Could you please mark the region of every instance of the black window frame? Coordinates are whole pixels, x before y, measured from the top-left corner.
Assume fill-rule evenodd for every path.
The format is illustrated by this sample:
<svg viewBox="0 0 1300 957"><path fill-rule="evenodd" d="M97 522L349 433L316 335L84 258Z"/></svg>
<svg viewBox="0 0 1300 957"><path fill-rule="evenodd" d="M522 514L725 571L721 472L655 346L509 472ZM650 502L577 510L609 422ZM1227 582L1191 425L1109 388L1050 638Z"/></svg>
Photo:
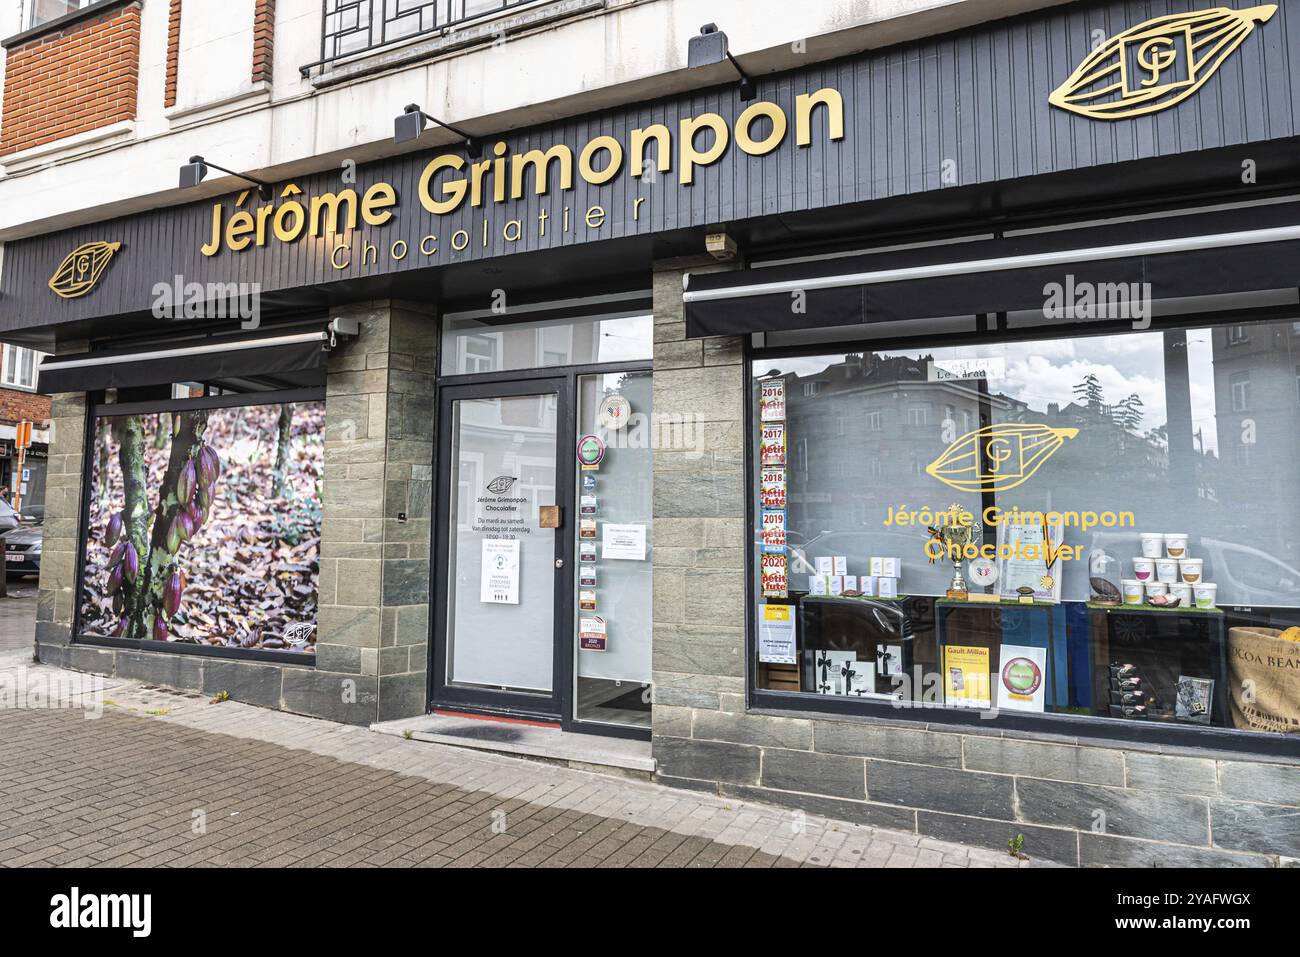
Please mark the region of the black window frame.
<svg viewBox="0 0 1300 957"><path fill-rule="evenodd" d="M93 443L96 420L102 417L293 403L326 401L326 388L322 385L305 388L203 396L194 398L116 403L104 402L102 393L93 395L94 401L88 401L83 429L84 441L79 514L79 530L74 581L74 595L70 644L133 650L165 654L191 655L312 668L316 667L316 655L299 652L220 647L207 645L86 635L82 630L82 611L86 550L90 517L92 467L96 450Z"/></svg>
<svg viewBox="0 0 1300 957"><path fill-rule="evenodd" d="M1300 736L1270 732L1048 712L1028 713L1000 710L993 720L982 718L979 710L944 705L899 707L885 701L763 689L757 685L757 567L753 535L758 512L753 482L758 460L755 438L754 362L861 351L865 348L879 351L1088 337L1134 331L1128 321L1083 322L1064 325L1007 328L1005 314L971 316L970 334L919 331L917 335L818 342L804 346L755 346L751 335L744 338L745 514L745 665L747 710L833 718L885 720L916 726L919 722L943 730L977 727L1028 736L1071 737L1077 744L1130 744L1148 747L1182 747L1258 756L1300 757ZM1247 324L1298 321L1300 304L1198 313L1184 313L1155 319L1147 331L1227 325L1230 317ZM915 326L922 331L926 321L918 319Z"/></svg>

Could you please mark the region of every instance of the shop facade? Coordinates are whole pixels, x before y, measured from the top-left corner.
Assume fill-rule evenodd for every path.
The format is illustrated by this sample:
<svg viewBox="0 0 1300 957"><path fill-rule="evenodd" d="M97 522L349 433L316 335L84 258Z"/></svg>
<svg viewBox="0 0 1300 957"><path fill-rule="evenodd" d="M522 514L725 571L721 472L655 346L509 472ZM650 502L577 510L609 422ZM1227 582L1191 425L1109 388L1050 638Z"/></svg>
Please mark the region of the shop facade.
<svg viewBox="0 0 1300 957"><path fill-rule="evenodd" d="M1300 586L1296 422L1300 409L1300 176L1292 63L1300 56L1300 4L1231 11L1188 4L1075 4L754 79L586 115L485 140L480 155L441 147L362 164L349 184L331 170L242 191L12 242L6 246L0 336L52 352L40 380L54 394L37 646L42 660L359 724L451 712L650 740L659 781L932 836L1084 865L1275 864L1300 859Z"/></svg>

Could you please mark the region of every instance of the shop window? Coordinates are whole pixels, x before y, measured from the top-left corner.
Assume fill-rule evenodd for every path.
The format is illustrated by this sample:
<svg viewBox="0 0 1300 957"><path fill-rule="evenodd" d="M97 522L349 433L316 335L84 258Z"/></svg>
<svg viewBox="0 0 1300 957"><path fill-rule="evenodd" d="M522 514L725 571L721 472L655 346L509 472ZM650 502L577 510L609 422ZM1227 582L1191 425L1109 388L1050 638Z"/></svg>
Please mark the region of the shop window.
<svg viewBox="0 0 1300 957"><path fill-rule="evenodd" d="M1231 338L1227 326L1174 328L1079 337L788 357L769 349L753 360L754 544L752 677L761 703L772 707L893 714L903 718L946 720L964 707L995 721L1107 719L1105 735L1133 722L1166 726L1185 736L1209 727L1236 731L1300 732L1300 685L1282 663L1300 658L1300 468L1300 425L1290 403L1247 415L1255 386L1266 396L1300 394L1300 357L1287 323L1250 325L1251 352L1227 354ZM867 413L871 443L816 437L815 422L852 412L863 394L904 394L902 421ZM974 370L971 378L928 377L926 365L947 360ZM801 386L810 377L837 383L814 404ZM944 428L922 430L925 409L943 409Z"/></svg>
<svg viewBox="0 0 1300 957"><path fill-rule="evenodd" d="M36 384L37 353L30 349L5 344L3 348L4 355L2 372L0 372L0 384L25 389L34 389Z"/></svg>
<svg viewBox="0 0 1300 957"><path fill-rule="evenodd" d="M1228 327L1228 339L1229 345L1237 345L1249 342L1250 339L1247 327L1243 325L1234 325Z"/></svg>
<svg viewBox="0 0 1300 957"><path fill-rule="evenodd" d="M638 309L574 318L563 315L532 319L522 307L518 313L508 313L503 317L492 312L454 313L443 317L441 372L445 375L473 374L565 366L648 360L653 355L653 317L649 312Z"/></svg>
<svg viewBox="0 0 1300 957"><path fill-rule="evenodd" d="M84 640L138 641L142 647L191 646L228 654L278 653L306 658L315 652L324 446L325 405L315 397L277 401L267 394L240 404L206 397L142 409L141 405L98 407L92 430L85 552L80 578L79 635Z"/></svg>

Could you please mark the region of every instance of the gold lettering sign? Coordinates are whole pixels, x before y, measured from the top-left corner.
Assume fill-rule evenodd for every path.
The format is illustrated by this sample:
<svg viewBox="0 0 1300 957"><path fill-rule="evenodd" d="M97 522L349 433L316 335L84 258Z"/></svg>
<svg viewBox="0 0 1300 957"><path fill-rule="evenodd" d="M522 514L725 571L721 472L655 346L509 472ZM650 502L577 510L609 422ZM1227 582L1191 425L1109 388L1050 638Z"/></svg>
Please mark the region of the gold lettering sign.
<svg viewBox="0 0 1300 957"><path fill-rule="evenodd" d="M691 186L700 170L720 162L733 143L748 156L765 156L780 147L793 125L796 149L810 148L818 137L835 143L845 138L845 109L842 95L831 87L796 96L792 118L779 104L762 100L747 107L732 124L713 111L680 120L675 129L657 123L629 131L627 142L608 134L597 135L580 147L559 143L509 155L506 142L493 143L491 157L471 162L456 154L438 154L425 165L418 179L415 198L425 213L441 217L469 206L484 213L473 232L460 228L445 239L452 252L463 252L472 244L487 249L494 234L511 244L523 240L527 228L540 239L556 232L602 229L622 215L638 223L646 196L630 196L622 211L599 205L562 209L554 215L543 206L534 225L517 218L492 218L492 207L525 198L574 191L579 179L593 186L604 185L625 174L640 182L653 182L676 165L678 183ZM400 203L396 188L388 182L375 182L363 192L350 187L309 197L293 182L284 185L277 200L258 204L249 190L239 194L231 211L224 202L214 203L200 251L206 257L265 246L274 241L293 243L306 238L327 240L329 266L338 271L376 263L381 251L368 240L354 255L349 236L360 226L381 227L392 219ZM420 256L431 257L442 248L437 232L430 232L413 245ZM389 258L400 261L412 251L404 241L386 248Z"/></svg>
<svg viewBox="0 0 1300 957"><path fill-rule="evenodd" d="M1004 423L986 427L964 435L951 444L936 460L926 467L927 473L952 488L968 492L1001 492L1017 487L1033 475L1067 440L1075 438L1080 431L1076 428L1057 428L1040 424Z"/></svg>
<svg viewBox="0 0 1300 957"><path fill-rule="evenodd" d="M66 256L48 281L49 288L57 295L66 299L78 298L90 292L99 280L112 257L121 248L121 243L97 241L80 245Z"/></svg>
<svg viewBox="0 0 1300 957"><path fill-rule="evenodd" d="M1151 19L1107 40L1082 61L1070 77L1048 96L1050 104L1092 119L1115 120L1131 118L1170 108L1195 93L1257 27L1271 19L1278 7L1271 4L1239 10L1216 8L1199 12L1167 15Z"/></svg>

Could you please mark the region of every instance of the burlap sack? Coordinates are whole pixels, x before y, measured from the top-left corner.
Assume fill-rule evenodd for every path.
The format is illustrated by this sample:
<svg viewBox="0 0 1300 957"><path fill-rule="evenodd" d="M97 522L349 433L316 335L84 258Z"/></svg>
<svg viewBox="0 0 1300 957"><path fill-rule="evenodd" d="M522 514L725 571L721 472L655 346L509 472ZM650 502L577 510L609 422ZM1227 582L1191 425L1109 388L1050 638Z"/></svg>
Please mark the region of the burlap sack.
<svg viewBox="0 0 1300 957"><path fill-rule="evenodd" d="M1230 707L1235 728L1274 732L1300 733L1300 642L1283 640L1277 637L1281 632L1274 629L1235 626L1228 631L1228 666Z"/></svg>

